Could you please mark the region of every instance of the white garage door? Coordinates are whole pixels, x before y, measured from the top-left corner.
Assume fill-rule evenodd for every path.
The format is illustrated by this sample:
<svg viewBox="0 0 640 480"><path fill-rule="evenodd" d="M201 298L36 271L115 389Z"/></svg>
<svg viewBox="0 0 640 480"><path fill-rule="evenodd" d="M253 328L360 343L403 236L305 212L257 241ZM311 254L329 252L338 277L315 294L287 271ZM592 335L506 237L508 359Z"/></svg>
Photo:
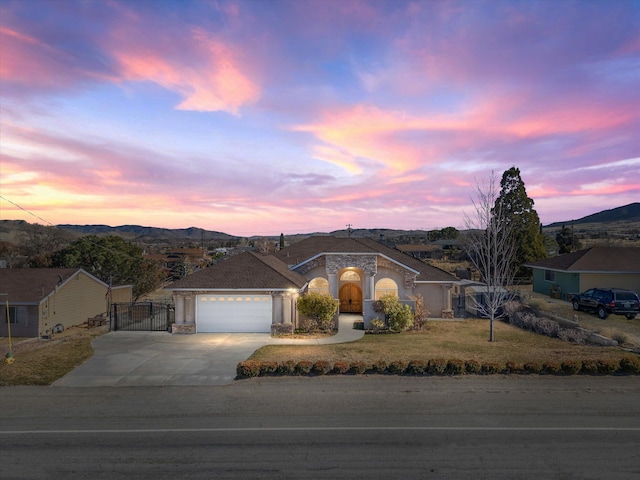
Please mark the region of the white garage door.
<svg viewBox="0 0 640 480"><path fill-rule="evenodd" d="M197 332L224 332L269 333L272 320L272 299L270 295L250 294L241 295L235 294L225 295L198 295L196 310L196 326Z"/></svg>

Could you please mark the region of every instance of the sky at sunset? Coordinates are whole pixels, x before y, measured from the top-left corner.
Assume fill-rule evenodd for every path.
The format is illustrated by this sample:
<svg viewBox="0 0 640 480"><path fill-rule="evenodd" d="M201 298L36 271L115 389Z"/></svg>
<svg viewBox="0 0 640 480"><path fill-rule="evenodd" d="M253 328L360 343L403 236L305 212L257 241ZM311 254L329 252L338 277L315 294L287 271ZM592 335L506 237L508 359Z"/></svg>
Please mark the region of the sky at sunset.
<svg viewBox="0 0 640 480"><path fill-rule="evenodd" d="M331 0L85 1L0 0L0 219L22 219L32 223L134 225L174 228L198 227L241 236L304 233L354 228L434 229L452 226L463 229L463 213L472 213L473 186L516 165L543 224L564 221L640 201L640 0L548 1Z"/></svg>

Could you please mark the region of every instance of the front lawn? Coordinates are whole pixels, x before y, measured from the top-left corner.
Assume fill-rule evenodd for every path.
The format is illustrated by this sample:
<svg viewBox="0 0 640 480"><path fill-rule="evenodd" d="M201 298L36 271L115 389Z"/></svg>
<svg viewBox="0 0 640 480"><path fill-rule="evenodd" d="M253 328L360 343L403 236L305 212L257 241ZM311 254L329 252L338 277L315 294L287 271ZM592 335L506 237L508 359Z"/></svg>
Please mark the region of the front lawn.
<svg viewBox="0 0 640 480"><path fill-rule="evenodd" d="M577 345L525 331L499 321L494 322L494 342L489 342L489 322L485 320L466 320L462 321L430 321L422 332L408 332L397 334L369 334L357 342L345 344L314 346L266 346L256 351L249 359L262 362L309 361L325 360L332 363L358 361L370 364L379 360L392 361L428 360L433 358L456 359L464 361L474 360L479 363L496 363L504 365L507 361L522 364L529 362L557 362L593 360L617 360L634 355L615 347L608 347Z"/></svg>
<svg viewBox="0 0 640 480"><path fill-rule="evenodd" d="M5 356L8 351L8 338L0 338L0 351L2 355L0 359L0 386L35 385L49 385L83 363L93 355L92 340L107 330L103 327L98 329L87 329L74 327L57 336L56 340L46 341L35 339L13 339L13 347L14 361L11 365L4 362Z"/></svg>

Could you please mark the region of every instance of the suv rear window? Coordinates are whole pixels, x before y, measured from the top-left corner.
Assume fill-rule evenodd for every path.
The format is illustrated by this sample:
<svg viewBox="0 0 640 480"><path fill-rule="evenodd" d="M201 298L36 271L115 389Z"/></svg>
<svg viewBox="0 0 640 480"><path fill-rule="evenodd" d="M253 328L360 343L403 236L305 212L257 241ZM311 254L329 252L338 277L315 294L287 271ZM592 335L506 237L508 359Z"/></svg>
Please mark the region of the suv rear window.
<svg viewBox="0 0 640 480"><path fill-rule="evenodd" d="M617 300L628 301L632 301L636 300L636 296L631 292L617 292L616 295Z"/></svg>

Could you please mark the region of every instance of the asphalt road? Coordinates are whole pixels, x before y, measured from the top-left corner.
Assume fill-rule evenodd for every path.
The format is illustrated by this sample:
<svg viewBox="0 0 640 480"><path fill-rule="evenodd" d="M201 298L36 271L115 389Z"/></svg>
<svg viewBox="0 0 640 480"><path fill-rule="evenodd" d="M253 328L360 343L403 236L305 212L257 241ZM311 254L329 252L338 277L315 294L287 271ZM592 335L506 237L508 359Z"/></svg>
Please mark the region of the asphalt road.
<svg viewBox="0 0 640 480"><path fill-rule="evenodd" d="M517 377L411 378L375 376L369 377L339 377L254 379L216 387L57 388L25 387L0 389L0 478L161 478L386 479L498 478L513 479L635 479L640 477L640 379L636 377Z"/></svg>

